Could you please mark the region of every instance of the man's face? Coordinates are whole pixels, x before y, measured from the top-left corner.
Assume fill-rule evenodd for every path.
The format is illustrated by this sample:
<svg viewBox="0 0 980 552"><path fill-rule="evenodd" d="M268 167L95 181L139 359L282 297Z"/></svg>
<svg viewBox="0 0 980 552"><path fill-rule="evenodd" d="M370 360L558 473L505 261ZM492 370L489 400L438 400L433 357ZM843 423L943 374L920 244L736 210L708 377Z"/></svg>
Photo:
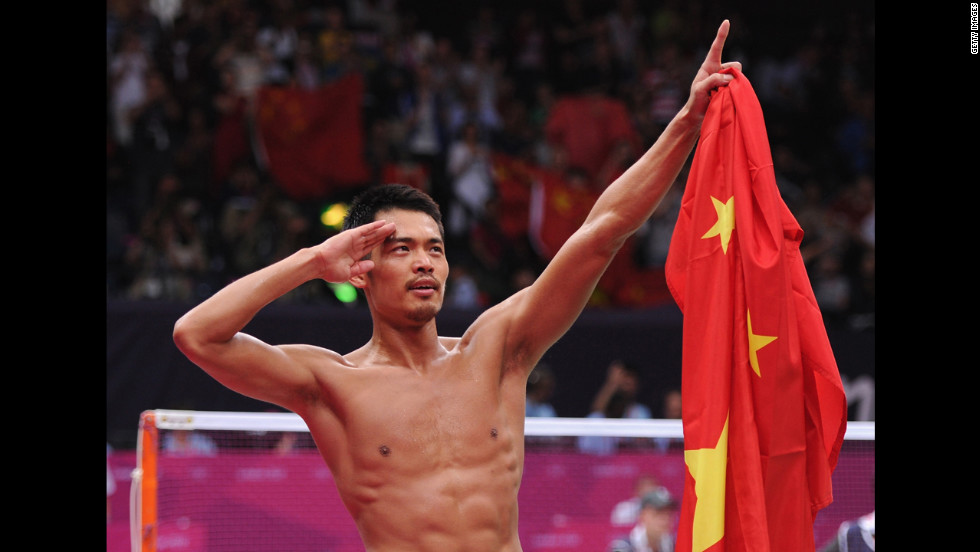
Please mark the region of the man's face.
<svg viewBox="0 0 980 552"><path fill-rule="evenodd" d="M659 538L659 536L671 532L674 515L674 510L670 508L654 508L649 506L642 509L640 517L642 523L649 537Z"/></svg>
<svg viewBox="0 0 980 552"><path fill-rule="evenodd" d="M375 266L367 275L362 286L376 311L380 314L390 317L405 317L414 322L426 322L434 318L441 308L449 269L445 248L437 223L426 213L396 209L378 213L377 219L396 223L394 233L370 253Z"/></svg>

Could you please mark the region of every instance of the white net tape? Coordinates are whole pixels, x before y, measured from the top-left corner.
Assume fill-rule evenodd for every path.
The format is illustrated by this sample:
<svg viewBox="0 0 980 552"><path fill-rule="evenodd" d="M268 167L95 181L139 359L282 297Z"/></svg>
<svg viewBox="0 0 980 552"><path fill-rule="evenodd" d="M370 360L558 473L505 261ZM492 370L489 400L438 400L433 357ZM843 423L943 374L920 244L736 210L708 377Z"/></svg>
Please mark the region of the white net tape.
<svg viewBox="0 0 980 552"><path fill-rule="evenodd" d="M649 419L599 419L577 418L527 418L525 422L525 436L594 436L660 438L683 438L682 420ZM185 430L290 431L308 431L306 424L298 415L291 413L259 413L173 410L155 410L156 426L160 429ZM848 423L845 440L875 440L875 422L852 422Z"/></svg>

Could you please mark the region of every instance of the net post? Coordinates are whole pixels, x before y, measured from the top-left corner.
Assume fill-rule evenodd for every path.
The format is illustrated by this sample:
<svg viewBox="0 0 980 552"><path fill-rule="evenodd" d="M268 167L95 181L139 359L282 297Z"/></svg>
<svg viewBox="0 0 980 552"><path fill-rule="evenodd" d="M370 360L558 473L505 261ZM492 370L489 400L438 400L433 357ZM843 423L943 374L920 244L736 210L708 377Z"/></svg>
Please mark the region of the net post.
<svg viewBox="0 0 980 552"><path fill-rule="evenodd" d="M133 539L138 539L139 547L138 552L156 552L157 530L157 501L158 479L157 475L158 441L159 435L154 411L145 411L141 414L140 421L139 449L137 457L138 465L134 478L138 478L139 499L137 506L138 510L137 521L133 530L138 532Z"/></svg>

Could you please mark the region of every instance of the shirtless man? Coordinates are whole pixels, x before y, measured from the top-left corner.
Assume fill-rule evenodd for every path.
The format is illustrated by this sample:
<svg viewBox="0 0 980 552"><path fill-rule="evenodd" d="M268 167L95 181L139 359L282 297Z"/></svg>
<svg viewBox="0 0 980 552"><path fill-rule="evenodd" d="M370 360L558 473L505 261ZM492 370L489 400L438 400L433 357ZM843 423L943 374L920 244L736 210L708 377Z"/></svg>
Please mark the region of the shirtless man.
<svg viewBox="0 0 980 552"><path fill-rule="evenodd" d="M738 62L721 64L721 53L730 26L724 20L692 85L688 101L652 147L601 195L582 227L568 241L534 283L481 314L460 338L438 336L435 318L441 307L449 270L440 213L428 197L401 185L373 186L354 203L341 233L233 282L184 315L175 325L174 339L181 352L221 383L240 394L279 405L299 415L306 423L369 552L521 552L518 534L518 494L524 462L525 387L529 374L546 351L573 325L615 253L652 213L692 152L713 89L727 84L731 77L718 72ZM264 306L306 282L319 278L329 282L350 282L363 291L373 319L372 338L360 348L344 354L309 345L270 345L240 331Z"/></svg>

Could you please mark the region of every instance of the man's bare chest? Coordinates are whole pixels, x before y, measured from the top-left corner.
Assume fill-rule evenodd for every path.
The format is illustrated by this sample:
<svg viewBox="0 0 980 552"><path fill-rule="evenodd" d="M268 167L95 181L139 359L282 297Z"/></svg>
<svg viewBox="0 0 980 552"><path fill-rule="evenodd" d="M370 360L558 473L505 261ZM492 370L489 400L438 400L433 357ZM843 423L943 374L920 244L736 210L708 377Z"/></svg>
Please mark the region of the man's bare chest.
<svg viewBox="0 0 980 552"><path fill-rule="evenodd" d="M412 465L421 466L433 463L458 463L479 462L503 448L511 448L518 433L522 439L523 417L519 407L523 405L523 396L507 397L507 390L499 382L477 377L448 377L440 379L411 377L389 378L385 386L367 387L349 397L344 404L344 424L350 449L365 460L410 460Z"/></svg>

